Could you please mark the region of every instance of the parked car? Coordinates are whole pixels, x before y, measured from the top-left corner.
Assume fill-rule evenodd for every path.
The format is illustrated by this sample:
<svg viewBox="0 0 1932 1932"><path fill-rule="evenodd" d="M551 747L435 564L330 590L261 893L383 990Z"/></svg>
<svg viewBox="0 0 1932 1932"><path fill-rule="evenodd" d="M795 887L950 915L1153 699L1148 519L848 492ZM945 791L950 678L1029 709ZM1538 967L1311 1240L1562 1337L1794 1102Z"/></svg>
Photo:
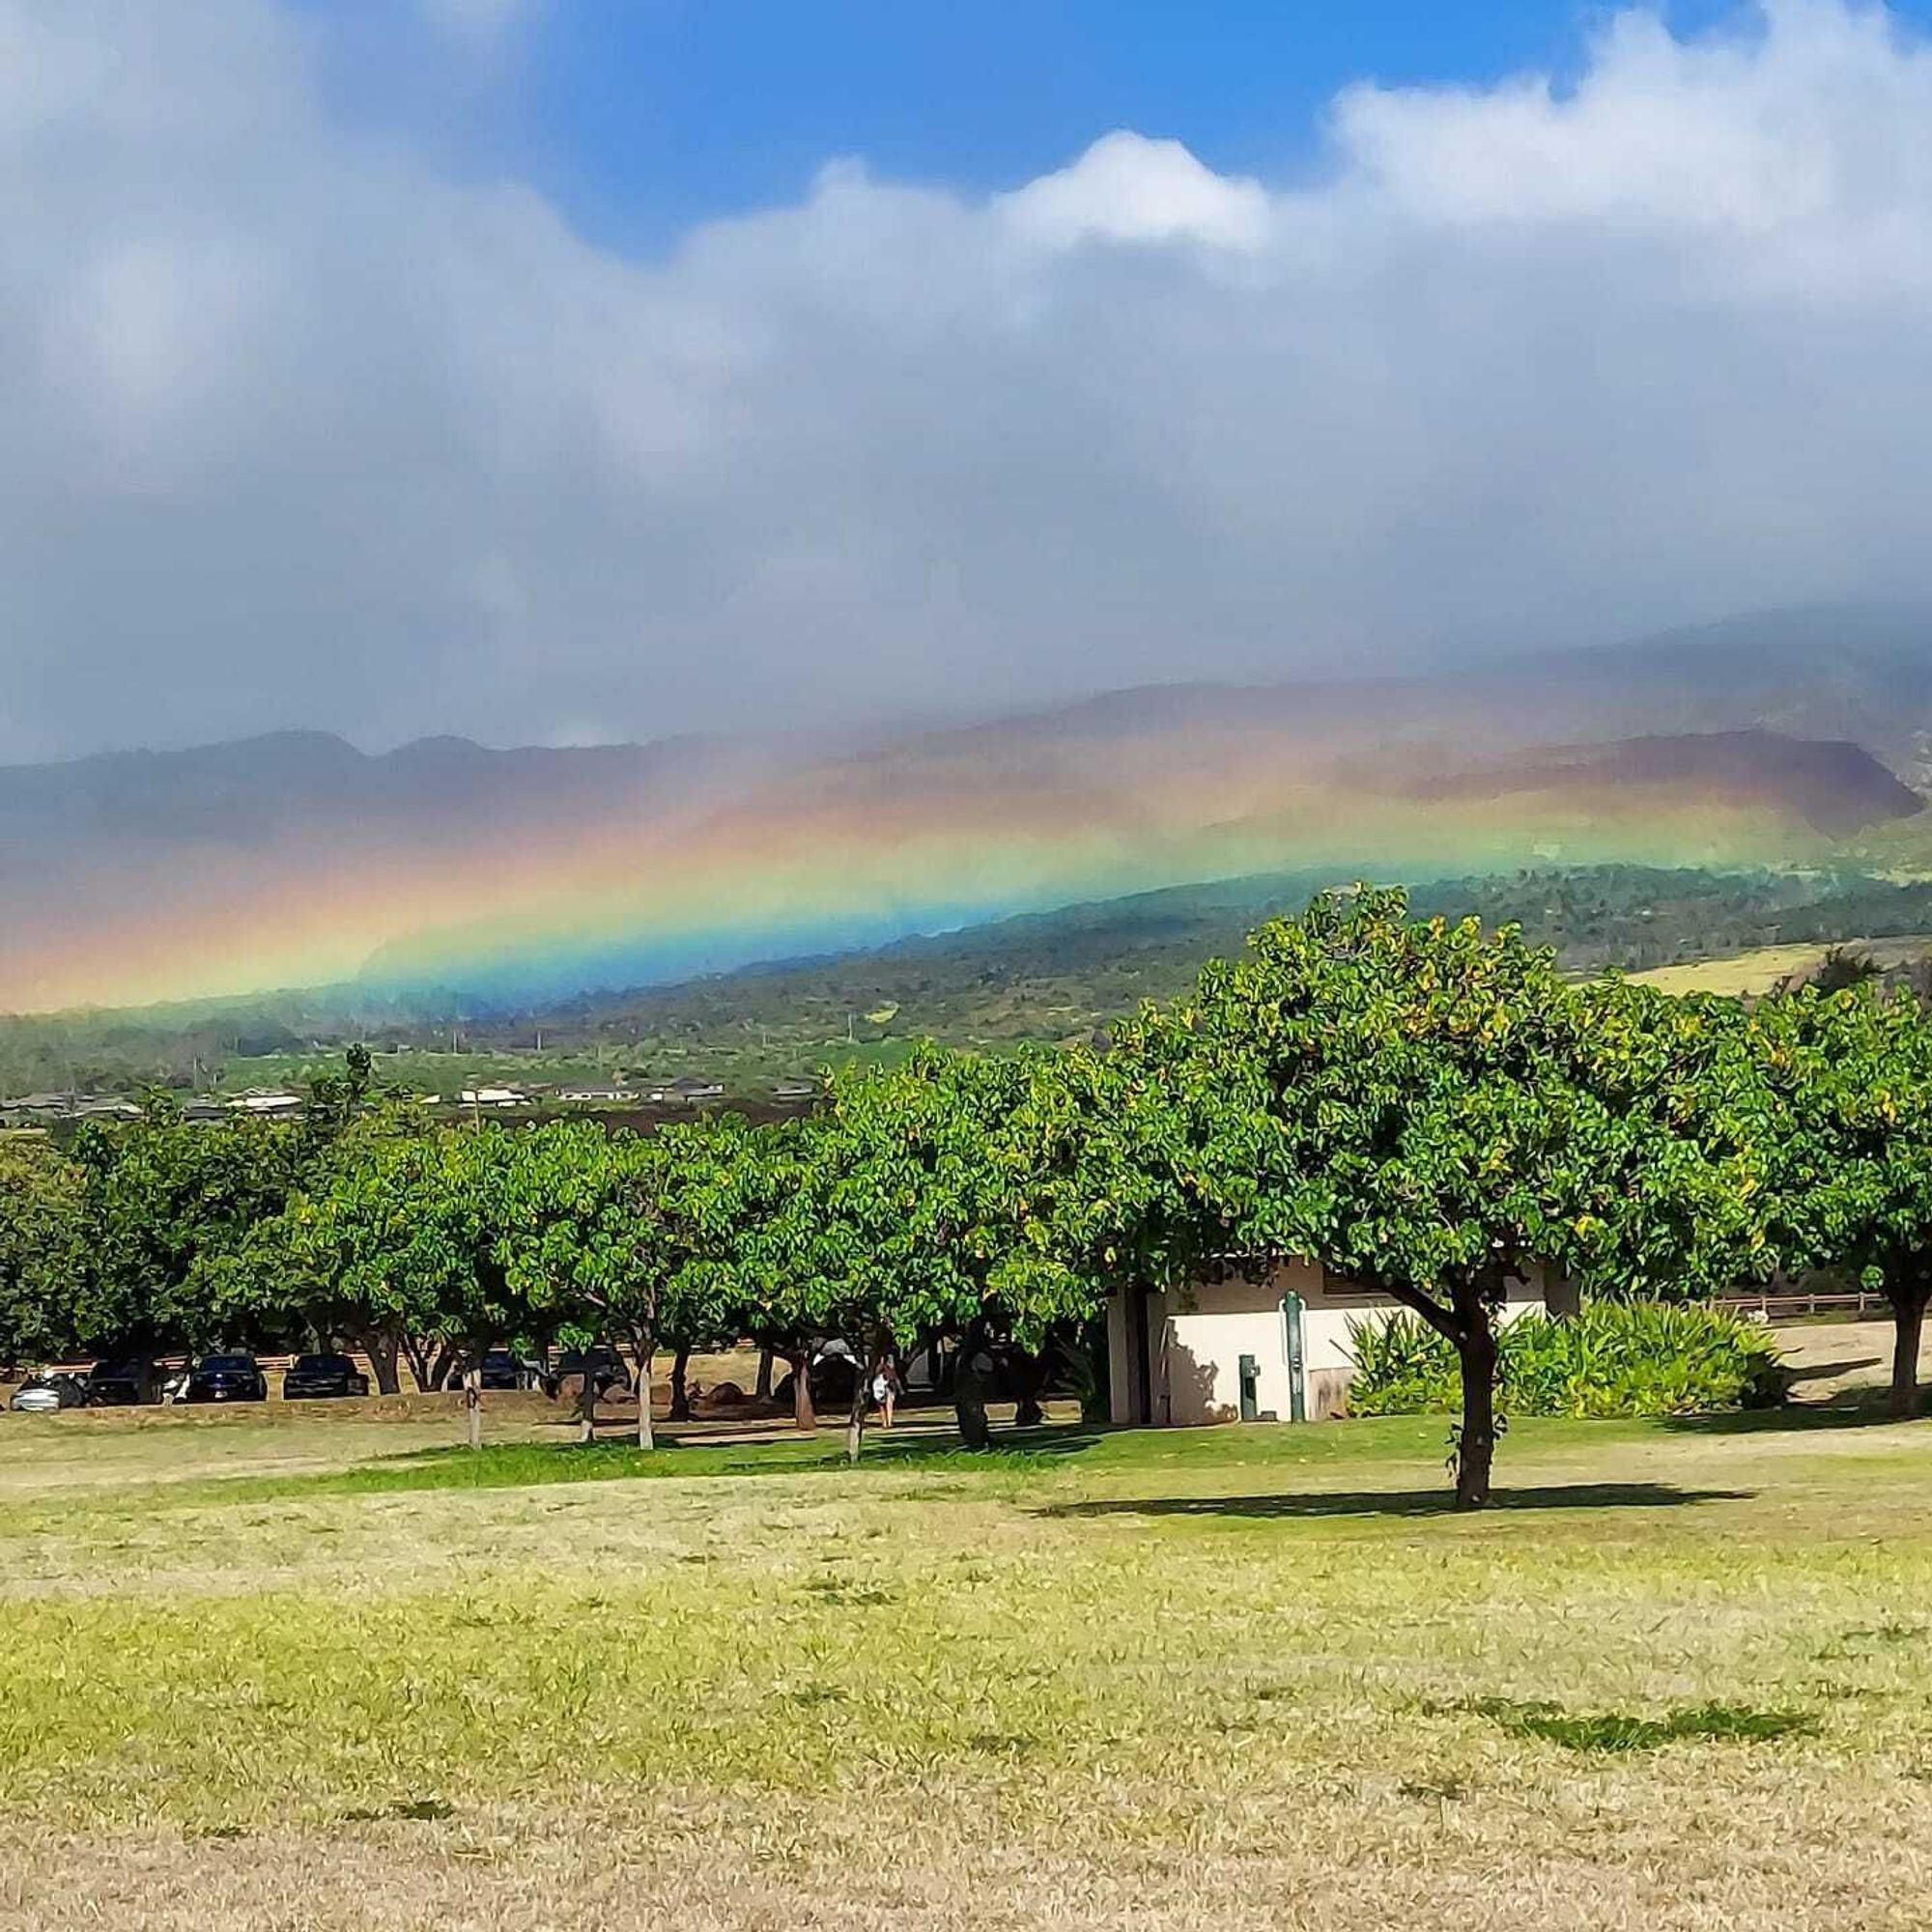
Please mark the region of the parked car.
<svg viewBox="0 0 1932 1932"><path fill-rule="evenodd" d="M601 1398L612 1387L628 1390L631 1380L629 1369L615 1349L607 1344L599 1344L586 1350L568 1350L560 1355L546 1374L543 1384L546 1393L554 1398L565 1383L576 1381L588 1374L594 1378L597 1397Z"/></svg>
<svg viewBox="0 0 1932 1932"><path fill-rule="evenodd" d="M508 1349L497 1348L486 1350L479 1364L479 1385L482 1390L508 1391L533 1387L541 1373L534 1365L525 1361Z"/></svg>
<svg viewBox="0 0 1932 1932"><path fill-rule="evenodd" d="M297 1356L285 1374L281 1393L286 1400L304 1400L367 1396L369 1392L369 1379L348 1356L338 1353L309 1353Z"/></svg>
<svg viewBox="0 0 1932 1932"><path fill-rule="evenodd" d="M267 1381L255 1357L250 1354L225 1353L203 1356L194 1366L189 1376L185 1399L190 1403L257 1402L267 1400Z"/></svg>
<svg viewBox="0 0 1932 1932"><path fill-rule="evenodd" d="M49 1412L84 1406L88 1398L86 1378L71 1372L30 1374L14 1391L8 1406L11 1409L22 1412Z"/></svg>
<svg viewBox="0 0 1932 1932"><path fill-rule="evenodd" d="M88 1378L87 1390L89 1404L96 1406L133 1406L149 1404L158 1400L159 1377L156 1364L148 1358L130 1357L96 1362Z"/></svg>

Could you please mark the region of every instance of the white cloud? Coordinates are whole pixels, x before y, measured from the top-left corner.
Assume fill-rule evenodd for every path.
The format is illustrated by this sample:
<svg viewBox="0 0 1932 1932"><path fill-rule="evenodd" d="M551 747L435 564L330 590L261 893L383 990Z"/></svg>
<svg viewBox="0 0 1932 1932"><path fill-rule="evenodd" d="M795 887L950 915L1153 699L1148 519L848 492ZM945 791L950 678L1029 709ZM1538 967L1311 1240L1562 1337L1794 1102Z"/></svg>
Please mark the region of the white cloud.
<svg viewBox="0 0 1932 1932"><path fill-rule="evenodd" d="M1575 88L1348 92L1318 181L1282 186L1217 175L1179 145L1120 132L1012 194L962 198L832 165L801 203L695 229L665 261L640 264L587 244L532 190L463 180L330 118L297 17L263 0L0 0L0 665L7 690L0 756L314 723L376 741L447 728L503 741L840 719L860 710L1026 697L1160 676L1286 674L1382 651L1591 637L1784 599L1932 594L1921 510L1932 490L1932 55L1876 10L1795 0L1688 44L1643 14L1612 21Z"/></svg>
<svg viewBox="0 0 1932 1932"><path fill-rule="evenodd" d="M1099 139L1072 165L1038 179L1004 198L1001 208L1016 229L1048 244L1063 245L1093 237L1124 242L1198 241L1236 247L1257 248L1266 238L1269 222L1268 196L1257 181L1217 176L1176 140L1148 140L1122 130Z"/></svg>

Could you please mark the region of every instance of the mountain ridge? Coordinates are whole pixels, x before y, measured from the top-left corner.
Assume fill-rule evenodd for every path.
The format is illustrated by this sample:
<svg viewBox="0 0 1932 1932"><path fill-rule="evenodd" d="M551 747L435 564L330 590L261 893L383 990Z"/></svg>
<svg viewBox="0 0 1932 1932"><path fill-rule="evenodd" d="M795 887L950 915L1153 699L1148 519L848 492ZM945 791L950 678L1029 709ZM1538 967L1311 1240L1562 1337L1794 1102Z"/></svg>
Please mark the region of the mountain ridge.
<svg viewBox="0 0 1932 1932"><path fill-rule="evenodd" d="M0 874L13 917L0 934L0 1009L113 1005L368 978L381 985L463 985L502 998L646 983L806 952L838 951L1165 884L1345 863L1413 878L1543 862L1771 863L1813 860L1834 838L1904 817L1932 735L1932 620L1891 612L1848 637L1856 616L1813 610L1705 626L1695 646L1666 639L1397 678L1141 686L1028 713L844 742L690 736L578 748L493 747L439 736L370 753L328 732L279 732L187 751L124 753L0 770Z"/></svg>

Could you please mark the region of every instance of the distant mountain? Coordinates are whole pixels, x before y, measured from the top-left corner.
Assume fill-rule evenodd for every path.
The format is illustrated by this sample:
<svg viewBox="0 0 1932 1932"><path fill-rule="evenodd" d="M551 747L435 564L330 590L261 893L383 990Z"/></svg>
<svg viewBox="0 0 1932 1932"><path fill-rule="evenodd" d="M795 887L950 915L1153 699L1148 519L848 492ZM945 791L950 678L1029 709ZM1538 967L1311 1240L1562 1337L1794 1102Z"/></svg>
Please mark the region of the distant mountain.
<svg viewBox="0 0 1932 1932"><path fill-rule="evenodd" d="M1192 881L1322 868L1424 878L1532 864L1757 864L1817 861L1833 839L1911 814L1932 737L1932 621L1906 612L1779 612L1596 652L1501 662L1427 676L1249 688L1176 685L1107 694L1069 707L875 741L837 753L762 739L503 752L440 738L372 757L326 734L289 733L179 753L132 753L0 772L0 1009L141 1002L362 979L374 997L433 985L506 1005L676 980L765 959L846 951L1009 915Z"/></svg>
<svg viewBox="0 0 1932 1932"><path fill-rule="evenodd" d="M1914 816L1924 809L1924 800L1855 743L1796 739L1758 729L1691 736L1648 737L1532 753L1477 770L1421 781L1411 788L1417 799L1534 801L1538 812L1615 813L1643 794L1657 810L1665 800L1689 814L1712 805L1751 808L1776 819L1795 820L1828 838L1841 838L1878 824Z"/></svg>

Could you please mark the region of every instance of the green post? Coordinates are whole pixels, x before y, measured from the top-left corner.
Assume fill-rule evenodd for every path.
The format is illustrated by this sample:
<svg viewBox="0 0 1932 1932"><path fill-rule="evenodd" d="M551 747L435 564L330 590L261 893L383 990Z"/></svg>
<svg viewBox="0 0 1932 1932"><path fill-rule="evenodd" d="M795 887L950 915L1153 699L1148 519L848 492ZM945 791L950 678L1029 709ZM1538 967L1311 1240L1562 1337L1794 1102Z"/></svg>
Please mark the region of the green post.
<svg viewBox="0 0 1932 1932"><path fill-rule="evenodd" d="M1303 1329L1304 1301L1297 1292L1290 1292L1281 1301L1287 1368L1289 1373L1291 1419L1293 1423L1307 1420Z"/></svg>
<svg viewBox="0 0 1932 1932"><path fill-rule="evenodd" d="M1253 1422L1259 1419L1258 1386L1259 1369L1257 1357L1243 1352L1238 1359L1239 1419L1243 1422Z"/></svg>

